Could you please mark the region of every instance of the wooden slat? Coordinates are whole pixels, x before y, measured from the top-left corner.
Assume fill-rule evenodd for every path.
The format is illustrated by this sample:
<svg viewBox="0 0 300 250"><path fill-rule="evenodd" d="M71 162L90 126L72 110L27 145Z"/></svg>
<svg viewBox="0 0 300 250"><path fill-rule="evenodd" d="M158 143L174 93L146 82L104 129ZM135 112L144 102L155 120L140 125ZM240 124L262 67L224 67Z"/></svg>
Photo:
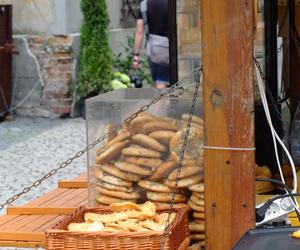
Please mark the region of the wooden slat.
<svg viewBox="0 0 300 250"><path fill-rule="evenodd" d="M33 230L35 232L41 231L43 232L50 229L56 224L64 218L66 216L61 215L59 216L58 216L54 218L50 221L46 223L40 225Z"/></svg>
<svg viewBox="0 0 300 250"><path fill-rule="evenodd" d="M57 214L66 215L71 213L75 211L76 208L74 207L37 207L19 206L13 206L15 207L11 207L7 208L7 214L12 215L53 215Z"/></svg>
<svg viewBox="0 0 300 250"><path fill-rule="evenodd" d="M43 206L48 207L46 206L57 207L61 207L68 206L67 204L71 203L69 202L70 200L72 204L72 201L76 199L76 196L81 194L83 192L87 192L86 189L69 189L68 191L51 200L44 203L43 202Z"/></svg>
<svg viewBox="0 0 300 250"><path fill-rule="evenodd" d="M12 225L20 223L22 223L24 222L22 221L27 219L27 216L23 215L15 215L17 216L12 216L12 217L9 221L5 221L0 224L0 230L1 230L8 225Z"/></svg>
<svg viewBox="0 0 300 250"><path fill-rule="evenodd" d="M236 0L201 0L202 31L204 106L204 123L205 135L204 144L208 146L231 148L254 148L253 82L253 0L244 1ZM204 154L205 176L205 205L206 227L206 249L213 250L231 249L247 230L255 226L254 208L255 204L254 183L254 151L225 150L205 149Z"/></svg>
<svg viewBox="0 0 300 250"><path fill-rule="evenodd" d="M39 206L43 204L43 203L55 198L63 193L68 191L68 189L63 189L57 188L42 196L36 199L25 204L27 206Z"/></svg>
<svg viewBox="0 0 300 250"><path fill-rule="evenodd" d="M45 245L45 243L40 241L17 241L14 240L10 241L0 241L0 246L3 247L10 247L27 248L35 248L44 247Z"/></svg>
<svg viewBox="0 0 300 250"><path fill-rule="evenodd" d="M1 225L2 224L8 223L16 217L12 215L4 215L0 217L0 227Z"/></svg>
<svg viewBox="0 0 300 250"><path fill-rule="evenodd" d="M45 240L45 236L44 232L26 232L8 231L0 231L0 241L29 241L44 242Z"/></svg>
<svg viewBox="0 0 300 250"><path fill-rule="evenodd" d="M46 224L53 224L52 219L53 221L56 217L57 219L57 215L42 215L37 219L33 221L30 223L28 223L19 227L18 227L17 231L24 232L34 232L34 231L38 232L40 231L36 229Z"/></svg>
<svg viewBox="0 0 300 250"><path fill-rule="evenodd" d="M36 220L37 220L42 216L40 215L22 215L20 216L16 216L16 218L9 223L1 225L0 230L3 231L11 231L16 230L24 225L31 223Z"/></svg>
<svg viewBox="0 0 300 250"><path fill-rule="evenodd" d="M88 186L88 185L87 181L83 180L62 180L58 182L58 187L61 188L87 188Z"/></svg>
<svg viewBox="0 0 300 250"><path fill-rule="evenodd" d="M46 207L49 206L57 206L62 203L63 203L65 197L72 196L75 194L73 193L77 191L77 189L62 189L66 191L59 193L54 197L48 200L43 202L40 206Z"/></svg>

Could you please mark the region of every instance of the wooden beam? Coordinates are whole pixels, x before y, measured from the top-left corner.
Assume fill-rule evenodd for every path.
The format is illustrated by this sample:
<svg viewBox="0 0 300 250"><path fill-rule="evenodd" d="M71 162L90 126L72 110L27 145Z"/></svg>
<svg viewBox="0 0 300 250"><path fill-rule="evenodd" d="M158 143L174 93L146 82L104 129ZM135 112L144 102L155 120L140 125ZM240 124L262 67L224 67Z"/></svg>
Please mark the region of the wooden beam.
<svg viewBox="0 0 300 250"><path fill-rule="evenodd" d="M204 142L206 146L211 146L229 148L254 148L254 142L253 63L253 0L201 0L202 28L202 40L204 92L204 120L205 138ZM254 179L254 151L248 150L219 150L206 148L204 152L205 172L205 205L206 227L206 250L224 250L231 249L244 233L249 229L254 227L255 196Z"/></svg>
<svg viewBox="0 0 300 250"><path fill-rule="evenodd" d="M3 247L9 247L26 248L40 248L40 247L44 248L45 246L45 242L41 242L27 241L18 241L14 240L16 241L0 241L0 246Z"/></svg>
<svg viewBox="0 0 300 250"><path fill-rule="evenodd" d="M67 215L75 211L77 209L74 207L38 207L18 206L14 206L12 207L8 207L7 210L7 214L10 215Z"/></svg>
<svg viewBox="0 0 300 250"><path fill-rule="evenodd" d="M60 180L58 183L58 188L87 188L88 186L87 181L85 180Z"/></svg>
<svg viewBox="0 0 300 250"><path fill-rule="evenodd" d="M16 241L16 239L19 241L27 241L40 242L44 242L45 240L45 233L43 232L28 232L10 231L0 231L0 241Z"/></svg>

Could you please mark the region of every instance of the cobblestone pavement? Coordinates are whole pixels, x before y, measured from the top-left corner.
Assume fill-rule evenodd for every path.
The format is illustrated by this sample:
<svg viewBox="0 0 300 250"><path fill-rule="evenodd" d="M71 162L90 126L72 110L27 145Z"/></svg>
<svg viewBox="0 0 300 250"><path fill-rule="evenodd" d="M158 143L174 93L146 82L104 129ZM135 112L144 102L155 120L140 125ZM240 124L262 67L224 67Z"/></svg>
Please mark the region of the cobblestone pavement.
<svg viewBox="0 0 300 250"><path fill-rule="evenodd" d="M0 122L0 174L1 178L0 185L0 203L2 203L7 199L27 186L53 169L57 167L59 163L74 155L78 151L86 146L86 134L85 121L81 118L63 119L30 118L17 116L13 122ZM70 179L86 171L86 155L81 158L76 160L68 167L46 181L40 186L17 200L13 205L18 205L23 204L42 195L55 188L59 179ZM5 211L0 211L0 215L5 213ZM1 249L15 249L13 248L0 248Z"/></svg>

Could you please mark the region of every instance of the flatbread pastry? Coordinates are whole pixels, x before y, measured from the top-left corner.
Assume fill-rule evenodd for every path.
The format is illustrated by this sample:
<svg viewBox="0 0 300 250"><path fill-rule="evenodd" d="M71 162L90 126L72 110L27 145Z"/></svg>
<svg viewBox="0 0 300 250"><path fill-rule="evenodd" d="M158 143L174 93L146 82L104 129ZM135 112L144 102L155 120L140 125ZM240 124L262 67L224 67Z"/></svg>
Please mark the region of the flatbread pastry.
<svg viewBox="0 0 300 250"><path fill-rule="evenodd" d="M102 230L104 226L103 225L101 222L96 222L90 223L85 222L81 223L70 223L68 226L68 231L75 232L97 232Z"/></svg>
<svg viewBox="0 0 300 250"><path fill-rule="evenodd" d="M163 202L170 202L172 199L172 193L161 193L148 191L146 194L146 195L149 200ZM176 194L175 197L174 201L177 202L184 202L186 201L186 197L184 195L180 194Z"/></svg>
<svg viewBox="0 0 300 250"><path fill-rule="evenodd" d="M194 212L193 215L194 218L199 219L204 219L205 217L205 213L203 212Z"/></svg>
<svg viewBox="0 0 300 250"><path fill-rule="evenodd" d="M100 187L98 187L100 186L96 187L96 191L97 191L101 194L107 195L109 196L118 198L126 200L131 200L140 198L140 193L134 191L130 193L118 191L114 191Z"/></svg>
<svg viewBox="0 0 300 250"><path fill-rule="evenodd" d="M193 123L196 123L203 126L203 119L195 115L193 115L192 120ZM182 120L187 121L189 120L189 114L182 114L181 116Z"/></svg>
<svg viewBox="0 0 300 250"><path fill-rule="evenodd" d="M195 223L200 224L205 223L205 220L203 219L194 219L194 221Z"/></svg>
<svg viewBox="0 0 300 250"><path fill-rule="evenodd" d="M192 195L196 196L197 197L202 200L204 200L204 196L205 198L204 193L195 192L194 191Z"/></svg>
<svg viewBox="0 0 300 250"><path fill-rule="evenodd" d="M141 211L141 209L139 205L135 203L129 202L125 202L123 203L116 203L110 204L110 209L115 212L119 212L123 211L132 210Z"/></svg>
<svg viewBox="0 0 300 250"><path fill-rule="evenodd" d="M192 176L196 174L202 174L203 172L203 167L182 167L180 173L180 177L178 178L182 179L187 177ZM172 171L172 172L168 177L169 180L176 180L178 169L179 168L177 168Z"/></svg>
<svg viewBox="0 0 300 250"><path fill-rule="evenodd" d="M126 147L130 142L129 140L125 140L125 141L118 142L109 147L104 150L104 152L99 155L96 159L96 163L98 164L102 164L104 163L112 160L121 154L122 149Z"/></svg>
<svg viewBox="0 0 300 250"><path fill-rule="evenodd" d="M157 169L161 165L163 161L160 159L156 158L152 158L136 157L123 157L122 159L127 162L137 165L145 167L148 167L154 170L155 169Z"/></svg>
<svg viewBox="0 0 300 250"><path fill-rule="evenodd" d="M102 214L100 214L88 212L84 214L84 221L87 222L92 222L109 223L116 222L120 220L124 220L128 219L128 216L126 214L120 213Z"/></svg>
<svg viewBox="0 0 300 250"><path fill-rule="evenodd" d="M205 234L203 233L201 234L197 233L193 233L190 235L190 239L195 240L205 240ZM198 248L196 249L198 250L202 248L200 247L204 245L200 243L197 243Z"/></svg>
<svg viewBox="0 0 300 250"><path fill-rule="evenodd" d="M141 115L137 117L130 122L130 132L133 134L138 134L143 132L143 128L144 124L145 124L149 122L157 120L154 117L146 115L144 116L143 114L141 117Z"/></svg>
<svg viewBox="0 0 300 250"><path fill-rule="evenodd" d="M160 143L155 139L147 135L141 134L136 134L131 137L131 139L133 142L143 146L154 150L160 152L167 152L168 150L168 148L164 145Z"/></svg>
<svg viewBox="0 0 300 250"><path fill-rule="evenodd" d="M137 222L142 226L153 231L162 231L164 230L164 226L161 225L157 223L152 220L148 220L150 219L141 221Z"/></svg>
<svg viewBox="0 0 300 250"><path fill-rule="evenodd" d="M161 143L165 145L169 146L170 141L173 135L174 137L175 133L176 132L169 130L158 130L160 131L155 131L150 133L149 136L155 139Z"/></svg>
<svg viewBox="0 0 300 250"><path fill-rule="evenodd" d="M159 167L153 174L150 178L150 180L160 180L166 178L173 169L177 167L177 163L174 161L165 161L167 162L163 162Z"/></svg>
<svg viewBox="0 0 300 250"><path fill-rule="evenodd" d="M182 163L185 166L194 165L199 166L203 165L203 134L196 129L192 127L191 126L189 136L187 140L186 148L184 156ZM186 129L183 129L179 131L171 138L170 145L170 153L172 157L175 161L179 163L180 157L182 150Z"/></svg>
<svg viewBox="0 0 300 250"><path fill-rule="evenodd" d="M169 187L161 183L150 181L144 180L142 180L138 182L138 185L143 188L147 190L154 191L154 192L158 192L171 193L172 191L173 190Z"/></svg>
<svg viewBox="0 0 300 250"><path fill-rule="evenodd" d="M204 206L199 206L193 202L189 199L188 201L188 205L194 210L198 212L204 212L205 210Z"/></svg>
<svg viewBox="0 0 300 250"><path fill-rule="evenodd" d="M141 147L135 147L131 146L122 149L122 154L125 156L130 156L143 157L156 158L160 158L161 156L162 155L158 152L151 149L149 149Z"/></svg>
<svg viewBox="0 0 300 250"><path fill-rule="evenodd" d="M190 197L191 201L192 201L197 205L202 206L206 205L205 204L203 199L198 199L200 198L193 195Z"/></svg>
<svg viewBox="0 0 300 250"><path fill-rule="evenodd" d="M200 250L201 248L201 243L196 243L191 245L186 249L189 250ZM196 238L192 237L192 235L190 235L190 239L193 240L198 240Z"/></svg>
<svg viewBox="0 0 300 250"><path fill-rule="evenodd" d="M101 169L105 172L122 179L123 180L131 181L136 182L140 180L142 178L138 175L127 172L121 171L117 168L116 168L114 164L107 163L102 165Z"/></svg>
<svg viewBox="0 0 300 250"><path fill-rule="evenodd" d="M189 224L189 228L190 232L205 232L205 224L203 220L203 223L199 224L198 224L194 222L190 222Z"/></svg>
<svg viewBox="0 0 300 250"><path fill-rule="evenodd" d="M166 130L177 131L177 126L174 124L168 122L160 121L152 121L145 124L144 124L143 128L143 132L144 134L148 134L155 131L162 130Z"/></svg>
<svg viewBox="0 0 300 250"><path fill-rule="evenodd" d="M95 177L102 181L118 186L128 187L132 187L132 182L130 181L123 180L117 177L113 176L98 169L98 170L95 171Z"/></svg>
<svg viewBox="0 0 300 250"><path fill-rule="evenodd" d="M119 231L125 232L129 232L130 231L126 226L116 223L107 223L106 222L105 227L109 228L113 228Z"/></svg>
<svg viewBox="0 0 300 250"><path fill-rule="evenodd" d="M199 174L197 175L191 176L183 179L179 179L177 183L177 187L180 188L188 187L194 184L198 183L203 180L204 177L203 174ZM175 187L176 184L176 180L172 181L168 180L165 180L164 183L165 184L168 186L172 188Z"/></svg>
<svg viewBox="0 0 300 250"><path fill-rule="evenodd" d="M104 188L115 191L130 192L134 191L132 187L127 187L114 185L100 180L101 181L97 181L96 184L97 185Z"/></svg>
<svg viewBox="0 0 300 250"><path fill-rule="evenodd" d="M100 196L96 198L96 201L100 203L100 204L109 205L112 203L131 202L136 203L136 200L134 199L130 200L126 200L114 197L108 196L101 194Z"/></svg>
<svg viewBox="0 0 300 250"><path fill-rule="evenodd" d="M98 156L100 155L111 146L116 143L119 142L121 142L129 139L131 135L129 132L123 132L119 134L109 141L103 146L97 149L97 151L96 155Z"/></svg>
<svg viewBox="0 0 300 250"><path fill-rule="evenodd" d="M150 231L150 230L143 227L138 224L138 219L137 221L133 221L128 220L124 221L120 221L117 223L125 227L131 231L135 232Z"/></svg>
<svg viewBox="0 0 300 250"><path fill-rule="evenodd" d="M104 131L105 134L110 133L110 136L109 136L105 139L105 143L107 143L117 136L117 132L112 130L114 129L114 125L110 123L106 125Z"/></svg>
<svg viewBox="0 0 300 250"><path fill-rule="evenodd" d="M153 172L154 171L148 168L145 168L134 164L123 161L117 161L116 163L115 161L115 166L120 170L135 174L141 176L148 176L152 174Z"/></svg>
<svg viewBox="0 0 300 250"><path fill-rule="evenodd" d="M170 202L162 202L154 201L155 205L156 205L160 208L169 208L170 206ZM174 203L173 206L175 208L189 208L189 206L185 203Z"/></svg>
<svg viewBox="0 0 300 250"><path fill-rule="evenodd" d="M199 183L189 186L189 190L193 191L194 192L204 193L204 184L202 183Z"/></svg>

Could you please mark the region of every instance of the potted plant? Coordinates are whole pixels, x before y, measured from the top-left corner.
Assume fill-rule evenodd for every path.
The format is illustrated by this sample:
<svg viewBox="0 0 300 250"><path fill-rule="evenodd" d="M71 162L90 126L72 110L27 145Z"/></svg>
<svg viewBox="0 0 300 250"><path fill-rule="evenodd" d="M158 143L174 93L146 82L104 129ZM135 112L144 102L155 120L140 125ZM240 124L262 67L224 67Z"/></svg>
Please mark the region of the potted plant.
<svg viewBox="0 0 300 250"><path fill-rule="evenodd" d="M108 16L106 0L81 0L80 4L83 15L83 20L80 35L80 50L79 55L78 78L78 82L76 86L76 92L77 100L81 100L83 104L85 99L111 90L110 83L112 76L112 53L109 46L108 33L109 16Z"/></svg>

